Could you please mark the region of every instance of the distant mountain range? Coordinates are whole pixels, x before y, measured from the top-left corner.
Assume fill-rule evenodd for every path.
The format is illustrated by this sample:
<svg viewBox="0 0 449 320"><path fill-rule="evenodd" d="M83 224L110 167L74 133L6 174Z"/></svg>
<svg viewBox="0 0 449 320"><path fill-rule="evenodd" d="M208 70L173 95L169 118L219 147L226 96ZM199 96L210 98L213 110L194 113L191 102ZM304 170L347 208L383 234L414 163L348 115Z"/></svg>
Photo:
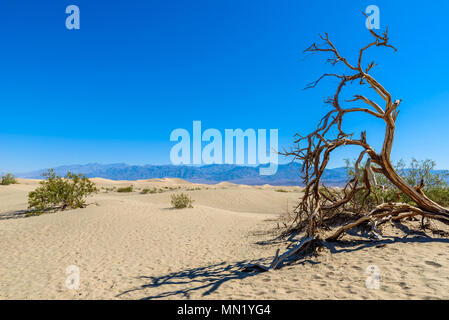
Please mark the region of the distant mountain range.
<svg viewBox="0 0 449 320"><path fill-rule="evenodd" d="M301 165L298 163L294 163L279 165L276 174L269 176L259 175L259 166L246 166L219 164L200 166L170 165L148 165L140 166L121 163L117 164L103 164L94 163L83 165L74 165L62 166L54 168L55 172L59 175L63 176L69 171L75 173L81 173L91 178L95 177L116 180L139 180L157 178L179 178L195 183L214 184L227 181L233 183L251 185L260 185L267 184L281 186L302 186L302 181L300 175ZM322 181L325 185L332 186L344 186L347 180L347 173L344 167L330 169L326 169L322 177ZM42 174L48 170L45 169L27 173L17 174L15 175L20 178L41 179ZM447 173L448 170L435 170L432 172Z"/></svg>
<svg viewBox="0 0 449 320"><path fill-rule="evenodd" d="M65 175L68 171L76 173L81 173L91 178L96 177L114 180L135 180L157 178L179 178L196 183L214 184L225 181L238 184L257 185L269 184L272 185L296 186L301 185L300 173L301 165L297 163L279 165L277 173L270 176L265 176L259 175L259 166L241 166L235 165L219 164L200 166L154 165L147 165L141 166L122 164L104 164L92 163L94 164L61 166L53 169L59 175ZM329 186L340 186L344 184L346 180L346 170L343 168L327 169L325 172L322 181ZM19 174L15 175L21 178L42 179L42 173L48 171L45 169L32 172Z"/></svg>

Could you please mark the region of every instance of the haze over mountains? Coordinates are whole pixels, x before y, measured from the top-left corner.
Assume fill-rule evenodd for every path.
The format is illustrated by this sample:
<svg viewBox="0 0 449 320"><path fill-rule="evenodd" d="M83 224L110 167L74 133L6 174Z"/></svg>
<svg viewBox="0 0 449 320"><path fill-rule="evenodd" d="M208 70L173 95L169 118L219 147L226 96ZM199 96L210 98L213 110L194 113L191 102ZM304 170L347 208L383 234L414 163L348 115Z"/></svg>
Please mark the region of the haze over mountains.
<svg viewBox="0 0 449 320"><path fill-rule="evenodd" d="M269 184L273 185L296 186L301 185L301 180L299 176L301 166L297 163L279 165L277 173L270 176L259 175L259 166L243 166L223 164L218 164L201 166L155 165L148 165L140 166L121 163L117 164L103 164L93 163L84 165L71 165L54 168L57 175L65 175L68 171L85 174L88 177L97 177L115 180L136 180L156 178L180 178L192 182L199 183L214 184L225 181L238 184L257 185ZM337 168L333 169L327 169L323 177L323 182L330 186L340 186L344 184L346 180L346 172L345 168ZM46 169L36 171L27 173L17 174L16 176L22 178L38 179L42 178L42 174Z"/></svg>

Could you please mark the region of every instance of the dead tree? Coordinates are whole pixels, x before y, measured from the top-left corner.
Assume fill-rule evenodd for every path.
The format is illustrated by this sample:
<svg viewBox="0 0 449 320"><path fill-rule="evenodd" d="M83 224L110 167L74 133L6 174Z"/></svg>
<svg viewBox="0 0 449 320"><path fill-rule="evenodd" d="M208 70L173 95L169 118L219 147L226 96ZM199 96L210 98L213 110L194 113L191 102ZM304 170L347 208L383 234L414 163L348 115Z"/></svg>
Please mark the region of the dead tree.
<svg viewBox="0 0 449 320"><path fill-rule="evenodd" d="M328 241L336 240L347 231L363 223L370 225L374 231L377 224L390 220L398 220L416 215L449 223L449 209L441 206L427 197L423 191L423 184L411 186L398 174L391 163L390 156L394 140L397 119L401 99L394 99L384 86L369 73L377 65L373 62L364 65L364 52L373 47L383 47L398 51L389 43L388 29L381 35L370 29L370 33L374 40L359 50L357 63L351 63L348 59L341 55L329 38L327 33L321 36L322 44L312 44L305 52L314 54L323 53L329 55L327 61L333 65L342 64L348 73L326 73L305 88L313 88L322 80L329 77L339 79L335 94L325 101L332 109L321 119L316 130L305 136L296 135L295 146L292 150L282 153L302 163L301 177L305 186L302 200L296 209L295 228L299 231L306 231L306 238L318 236L322 229L328 227L326 221L342 213L352 215L359 218L344 224L323 239ZM339 196L335 193L324 192L321 180L333 151L344 146L355 146L361 149L360 154L355 164L354 176L345 186ZM368 213L349 212L346 206L358 193L363 192L365 197L378 187L374 173L382 174L401 192L408 196L416 205L401 203L381 203ZM360 138L354 138L354 134L344 132L342 127L344 116L351 113L364 113L383 121L386 127L382 149L378 152L368 143L366 131L361 132ZM361 86L367 86L382 103L378 103L364 95L354 94L353 98L341 101L341 93L345 86L354 83ZM361 168L360 163L366 157L366 164Z"/></svg>
<svg viewBox="0 0 449 320"><path fill-rule="evenodd" d="M303 196L295 211L296 215L290 231L303 234L302 239L289 250L279 257L279 250L270 266L250 265L245 270L267 271L278 268L283 261L294 254L311 252L327 241L336 241L349 230L363 224L371 230L371 236L380 237L377 227L387 221L396 221L415 216L419 216L437 220L449 225L449 210L428 198L423 190L423 182L416 186L408 185L393 167L390 157L395 135L396 123L401 99L394 99L389 91L369 73L377 65L373 62L364 65L364 52L373 47L383 47L398 51L389 43L388 29L381 35L370 29L369 31L374 40L358 51L358 59L355 64L340 54L326 33L320 36L323 44L313 44L304 51L313 54L328 54L327 62L333 65L342 64L348 73L326 73L305 88L313 88L324 78L336 78L338 82L335 94L325 101L331 108L320 121L315 131L305 136L295 135L295 147L291 150L280 153L302 163L301 176L304 185ZM330 159L332 152L346 146L353 146L361 149L355 164L353 177L340 192L335 192L323 186L321 179ZM382 149L378 152L368 143L366 131L362 131L359 138L354 138L354 133L346 133L343 129L344 116L351 113L364 113L384 122L386 127ZM362 194L362 202L377 189L376 174L385 176L398 190L409 197L416 205L393 202L385 203L381 201L370 210L363 212L363 205L358 208L350 208L349 203ZM346 85L355 85L367 86L380 103L364 95L354 94L352 98L341 101L341 93ZM331 226L330 221L340 217L343 223ZM361 167L362 159L366 159L365 165ZM354 103L361 104L354 107Z"/></svg>

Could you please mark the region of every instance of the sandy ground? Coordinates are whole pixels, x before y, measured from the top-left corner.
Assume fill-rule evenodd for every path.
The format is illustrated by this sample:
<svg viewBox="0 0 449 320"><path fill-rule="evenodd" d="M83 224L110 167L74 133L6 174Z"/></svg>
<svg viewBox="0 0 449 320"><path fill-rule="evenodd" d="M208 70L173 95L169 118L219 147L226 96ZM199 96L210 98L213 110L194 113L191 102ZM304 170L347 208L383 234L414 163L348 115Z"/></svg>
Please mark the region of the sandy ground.
<svg viewBox="0 0 449 320"><path fill-rule="evenodd" d="M277 271L262 273L246 273L239 270L249 262L269 263L278 247L284 250L285 243L265 243L272 238L280 217L294 206L300 194L299 187L257 187L239 186L226 183L212 186L192 184L174 179L157 179L134 182L93 179L101 188L101 192L89 199L87 208L23 218L23 213L27 206L27 193L35 188L38 182L31 180L20 180L20 184L0 187L0 299L426 299L449 298L449 243L447 239L422 233L411 234L398 230L393 236L397 240L394 244L389 236L381 242L342 245L323 252L318 256L288 265ZM195 200L194 208L178 210L170 208L170 194L185 191ZM157 187L166 191L158 194L122 193L105 189L132 185L138 189ZM70 289L65 285L70 273L66 273L68 266L76 266L80 273L79 289ZM366 286L370 265L380 272L379 288Z"/></svg>

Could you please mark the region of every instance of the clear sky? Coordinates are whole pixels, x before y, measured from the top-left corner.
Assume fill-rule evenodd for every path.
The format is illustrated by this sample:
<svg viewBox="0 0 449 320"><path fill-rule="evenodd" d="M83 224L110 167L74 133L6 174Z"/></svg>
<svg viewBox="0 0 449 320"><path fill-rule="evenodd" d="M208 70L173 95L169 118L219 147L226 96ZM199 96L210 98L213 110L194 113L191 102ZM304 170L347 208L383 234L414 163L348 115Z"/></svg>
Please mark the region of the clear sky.
<svg viewBox="0 0 449 320"><path fill-rule="evenodd" d="M397 123L397 134L392 155L394 159L433 158L440 168L449 168L449 89L447 77L449 70L449 1L382 1L188 0L129 0L125 1L83 0L58 1L4 0L0 2L0 101L1 115L0 138L0 172L20 172L67 164L102 163L169 164L169 152L174 143L169 140L171 131L177 128L192 130L192 121L201 120L204 129L250 128L279 129L279 145L290 147L294 132L309 133L329 107L323 104L323 98L333 94L336 82L330 79L313 90L301 90L305 85L333 67L325 64L325 56L306 57L301 52L318 38L318 33L327 32L342 54L353 60L359 47L372 39L364 26L363 12L370 3L379 6L381 29L389 25L391 42L399 51L375 48L370 54L378 64L373 74L395 97L403 99ZM346 130L357 132L366 127L369 141L377 147L383 137L383 121L367 116L348 117ZM81 30L67 30L65 8L71 4L80 6ZM354 156L350 149L335 154L330 167L343 165L342 159Z"/></svg>

